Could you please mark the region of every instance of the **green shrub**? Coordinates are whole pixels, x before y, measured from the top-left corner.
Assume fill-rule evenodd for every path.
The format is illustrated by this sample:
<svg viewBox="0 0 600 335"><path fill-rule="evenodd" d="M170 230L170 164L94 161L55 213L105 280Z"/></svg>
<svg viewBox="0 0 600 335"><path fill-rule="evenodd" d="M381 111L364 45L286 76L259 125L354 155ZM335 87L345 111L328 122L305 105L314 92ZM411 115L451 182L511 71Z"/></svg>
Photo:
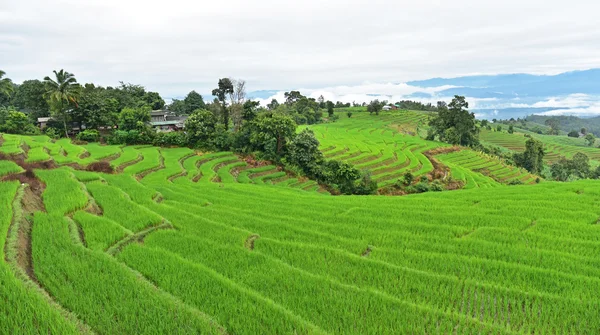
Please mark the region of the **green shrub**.
<svg viewBox="0 0 600 335"><path fill-rule="evenodd" d="M157 133L153 139L152 144L155 146L167 147L170 146L181 146L179 147L187 146L187 136L182 132L170 132L166 133Z"/></svg>
<svg viewBox="0 0 600 335"><path fill-rule="evenodd" d="M77 134L76 138L81 141L92 142L96 142L100 139L100 135L98 131L99 130L91 129L87 129Z"/></svg>
<svg viewBox="0 0 600 335"><path fill-rule="evenodd" d="M153 139L156 135L148 131L141 132L137 130L131 130L127 131L121 130L115 130L112 134L107 140L108 143L112 145L125 144L129 145L138 144L152 144Z"/></svg>
<svg viewBox="0 0 600 335"><path fill-rule="evenodd" d="M54 128L50 127L47 127L44 132L46 136L47 136L53 139L58 139L61 137L61 133Z"/></svg>
<svg viewBox="0 0 600 335"><path fill-rule="evenodd" d="M425 181L421 181L414 186L414 187L417 193L422 193L427 192L431 190L430 185Z"/></svg>
<svg viewBox="0 0 600 335"><path fill-rule="evenodd" d="M444 187L440 180L434 180L430 185L430 190L436 192L440 192L444 190Z"/></svg>

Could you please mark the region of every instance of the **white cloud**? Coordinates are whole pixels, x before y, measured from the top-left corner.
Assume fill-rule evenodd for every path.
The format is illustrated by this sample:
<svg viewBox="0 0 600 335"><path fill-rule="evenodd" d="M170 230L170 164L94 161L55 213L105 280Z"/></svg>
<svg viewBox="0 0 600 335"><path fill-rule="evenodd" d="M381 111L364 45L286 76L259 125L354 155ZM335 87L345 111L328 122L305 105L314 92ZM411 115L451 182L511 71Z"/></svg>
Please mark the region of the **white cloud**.
<svg viewBox="0 0 600 335"><path fill-rule="evenodd" d="M210 92L219 77L231 76L246 79L250 90L268 89L338 87L337 95L350 97L364 92L342 90L340 85L360 86L365 82L404 82L414 79L482 73L556 73L568 70L592 68L600 65L600 27L597 23L600 2L587 0L508 0L500 2L473 0L439 1L330 0L326 1L306 0L296 5L274 0L210 2L186 0L157 1L148 0L19 0L0 2L0 55L2 69L16 82L34 78L42 78L53 70L63 68L74 73L81 82L95 82L102 85L116 85L120 80L144 85L166 97L181 96L193 89L205 93ZM403 95L401 88L390 87L390 91L379 91L386 95Z"/></svg>
<svg viewBox="0 0 600 335"><path fill-rule="evenodd" d="M368 83L350 86L346 85L342 86L335 86L316 89L304 88L294 89L299 91L307 97L317 99L322 95L325 100L330 100L335 102L340 101L345 103L352 102L362 103L371 101L377 99L381 101L386 100L392 102L408 99L411 94L418 92L422 92L432 94L433 98L417 99L411 99L435 104L438 100L450 100L445 98L436 98L436 94L441 91L454 87L449 85L437 87L431 87L425 88L408 85L404 83L397 84L389 83ZM265 99L254 99L264 104L269 103L272 99L276 99L281 103L284 99L284 91L280 91L272 96Z"/></svg>

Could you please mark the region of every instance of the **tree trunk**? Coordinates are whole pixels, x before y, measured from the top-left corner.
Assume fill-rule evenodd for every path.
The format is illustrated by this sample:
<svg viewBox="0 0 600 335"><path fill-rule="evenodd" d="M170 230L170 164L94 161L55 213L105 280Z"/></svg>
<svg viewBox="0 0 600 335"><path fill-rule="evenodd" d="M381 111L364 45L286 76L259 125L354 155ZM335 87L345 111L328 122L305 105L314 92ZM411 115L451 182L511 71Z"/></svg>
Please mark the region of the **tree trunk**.
<svg viewBox="0 0 600 335"><path fill-rule="evenodd" d="M63 109L63 104L61 100L60 112L61 111L63 115L63 122L65 133L66 138L70 138L69 137L67 126L67 117L66 113Z"/></svg>
<svg viewBox="0 0 600 335"><path fill-rule="evenodd" d="M63 121L65 133L66 138L69 138L67 126L66 120L66 116L64 116L63 119Z"/></svg>

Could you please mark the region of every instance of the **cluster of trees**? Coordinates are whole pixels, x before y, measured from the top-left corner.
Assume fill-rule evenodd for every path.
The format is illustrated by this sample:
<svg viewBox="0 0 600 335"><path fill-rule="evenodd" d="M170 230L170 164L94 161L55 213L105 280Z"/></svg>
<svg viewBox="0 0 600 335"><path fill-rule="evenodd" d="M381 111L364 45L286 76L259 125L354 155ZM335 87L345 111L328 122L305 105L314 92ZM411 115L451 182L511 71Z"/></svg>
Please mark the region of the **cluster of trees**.
<svg viewBox="0 0 600 335"><path fill-rule="evenodd" d="M600 167L598 167L594 170L591 169L588 156L582 153L576 153L572 159L561 158L561 159L550 166L551 175L554 180L561 181L565 181L577 179L584 179L591 178L596 179L600 178Z"/></svg>
<svg viewBox="0 0 600 335"><path fill-rule="evenodd" d="M588 133L594 134L596 136L600 136L600 116L589 118L582 118L575 116L569 116L565 115L557 116L531 115L527 116L525 120L532 123L537 124L546 125L549 119L554 120L549 122L555 123L557 128L562 131L567 132L579 129L585 129L586 131L581 133L585 135Z"/></svg>
<svg viewBox="0 0 600 335"><path fill-rule="evenodd" d="M448 105L443 102L439 102L437 107L438 111L437 115L430 120L429 124L430 128L427 137L428 141L437 139L450 144L474 147L479 145L479 129L476 122L474 113L468 112L468 103L463 96L456 95Z"/></svg>
<svg viewBox="0 0 600 335"><path fill-rule="evenodd" d="M544 164L543 159L545 155L544 144L540 141L530 137L526 142L525 149L523 153L514 153L512 157L513 161L517 167L521 167L532 173L540 175L542 174L544 168Z"/></svg>
<svg viewBox="0 0 600 335"><path fill-rule="evenodd" d="M3 130L9 132L32 134L38 131L35 125L37 118L51 116L53 121L48 124L48 132L54 134L58 132L65 136L69 135L71 125L77 125L81 130L83 125L90 129L110 128L118 124L120 115L123 110L130 108L139 108L149 110L165 108L165 102L157 92L146 91L144 86L121 83L116 87L101 87L90 83L83 85L79 84L74 75L64 70L59 70L41 80L27 80L18 86L6 78L2 80L4 88L0 94L1 98L0 105L4 116L9 115L10 121L27 118L30 124L27 128ZM7 125L0 120L0 124Z"/></svg>

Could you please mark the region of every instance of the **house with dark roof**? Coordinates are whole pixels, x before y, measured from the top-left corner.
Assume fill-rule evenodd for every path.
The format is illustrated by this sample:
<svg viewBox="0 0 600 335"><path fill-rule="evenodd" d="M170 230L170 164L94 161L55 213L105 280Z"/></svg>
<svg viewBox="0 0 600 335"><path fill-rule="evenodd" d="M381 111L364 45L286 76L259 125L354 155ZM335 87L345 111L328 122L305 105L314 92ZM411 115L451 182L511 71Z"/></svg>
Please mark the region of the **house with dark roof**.
<svg viewBox="0 0 600 335"><path fill-rule="evenodd" d="M151 127L157 131L164 132L168 132L180 130L184 129L185 125L185 121L187 120L188 116L177 116L171 112L166 110L155 110L150 113L151 118L150 123Z"/></svg>

